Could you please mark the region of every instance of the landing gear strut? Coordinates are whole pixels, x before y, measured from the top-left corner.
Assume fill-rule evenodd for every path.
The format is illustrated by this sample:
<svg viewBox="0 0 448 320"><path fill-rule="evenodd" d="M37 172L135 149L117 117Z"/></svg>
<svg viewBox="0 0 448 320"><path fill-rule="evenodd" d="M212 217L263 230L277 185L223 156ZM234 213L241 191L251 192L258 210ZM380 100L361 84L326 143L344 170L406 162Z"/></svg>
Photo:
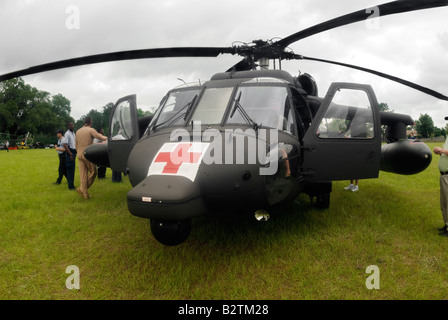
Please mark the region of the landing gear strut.
<svg viewBox="0 0 448 320"><path fill-rule="evenodd" d="M317 208L322 209L328 209L330 205L330 193L321 193L316 196L316 204Z"/></svg>
<svg viewBox="0 0 448 320"><path fill-rule="evenodd" d="M317 183L311 183L306 186L305 191L310 197L311 202L313 202L313 198L316 198L315 206L320 209L325 209L329 208L330 204L330 194L332 190L332 182L319 182Z"/></svg>

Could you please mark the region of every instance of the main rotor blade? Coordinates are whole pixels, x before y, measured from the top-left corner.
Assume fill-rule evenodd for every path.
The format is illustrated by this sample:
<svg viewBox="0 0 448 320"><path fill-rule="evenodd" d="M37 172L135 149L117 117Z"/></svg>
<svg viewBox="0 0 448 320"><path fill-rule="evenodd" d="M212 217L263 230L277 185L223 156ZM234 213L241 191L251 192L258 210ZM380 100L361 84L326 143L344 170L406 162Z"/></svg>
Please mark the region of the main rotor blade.
<svg viewBox="0 0 448 320"><path fill-rule="evenodd" d="M373 13L377 12L380 17L388 15L401 13L444 6L448 6L448 0L400 0L379 5L379 6L368 8L338 17L305 29L276 42L276 44L282 47L286 47L291 44L297 41L316 34L342 26L368 19Z"/></svg>
<svg viewBox="0 0 448 320"><path fill-rule="evenodd" d="M84 65L107 62L140 59L156 58L177 57L215 57L223 53L228 53L235 54L234 49L230 47L179 47L175 48L166 48L148 49L125 51L108 53L63 60L35 66L25 69L5 74L0 76L0 81L3 81L18 77L43 72L65 68Z"/></svg>
<svg viewBox="0 0 448 320"><path fill-rule="evenodd" d="M448 97L438 92L433 90L400 78L386 74L381 72L366 68L354 65L328 60L309 57L304 56L300 56L299 59L315 61L333 64L342 66L362 71L370 73L399 83L417 90L442 100L448 101Z"/></svg>
<svg viewBox="0 0 448 320"><path fill-rule="evenodd" d="M244 58L236 64L227 70L226 72L232 72L245 71L252 70L254 67L254 63L249 61L247 58Z"/></svg>

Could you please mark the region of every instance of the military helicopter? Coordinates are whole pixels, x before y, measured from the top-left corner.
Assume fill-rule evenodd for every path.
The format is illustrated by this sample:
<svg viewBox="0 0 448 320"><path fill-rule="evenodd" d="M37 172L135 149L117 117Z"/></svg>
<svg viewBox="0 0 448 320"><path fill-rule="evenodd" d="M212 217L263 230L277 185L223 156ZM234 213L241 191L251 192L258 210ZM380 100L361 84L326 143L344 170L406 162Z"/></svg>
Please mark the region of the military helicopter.
<svg viewBox="0 0 448 320"><path fill-rule="evenodd" d="M281 69L281 60L308 60L339 65L364 71L402 84L442 100L448 100L446 96L417 84L377 71L353 65L299 55L287 48L290 44L328 30L368 19L370 10L357 11L310 27L277 41L256 40L243 45L227 47L176 47L114 52L54 62L0 76L0 81L35 73L88 64L133 59L194 57L216 57L222 54L240 55L244 58L225 72L217 73L207 82L177 87L167 92L153 116L137 119L137 95L129 95L118 100L111 114L108 143L93 145L86 149L85 156L91 161L128 174L132 188L127 195L128 208L132 215L150 219L151 231L155 238L164 245L179 245L189 237L192 218L214 212L262 213L260 219L266 218L265 212L277 206L293 201L301 193L309 194L319 208L329 208L333 181L338 180L377 178L380 170L406 175L421 172L429 166L432 158L431 150L423 142L407 140L406 126L414 124L410 115L381 112L371 85L352 83L332 83L324 97L319 97L316 82L310 74L295 76ZM377 7L382 16L438 7L447 6L448 1L435 0L423 1L410 0L388 2ZM280 69L269 70L270 61L278 62ZM382 126L386 127L385 136L387 144L382 145Z"/></svg>

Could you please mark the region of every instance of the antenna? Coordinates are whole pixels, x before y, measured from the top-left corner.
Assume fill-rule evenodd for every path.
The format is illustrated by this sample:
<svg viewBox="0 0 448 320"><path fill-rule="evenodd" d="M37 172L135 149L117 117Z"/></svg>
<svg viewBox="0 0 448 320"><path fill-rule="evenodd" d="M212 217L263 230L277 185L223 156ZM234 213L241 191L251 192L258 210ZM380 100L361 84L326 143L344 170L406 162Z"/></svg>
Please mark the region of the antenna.
<svg viewBox="0 0 448 320"><path fill-rule="evenodd" d="M188 86L186 82L182 79L181 78L177 78L177 80L181 81L186 85Z"/></svg>

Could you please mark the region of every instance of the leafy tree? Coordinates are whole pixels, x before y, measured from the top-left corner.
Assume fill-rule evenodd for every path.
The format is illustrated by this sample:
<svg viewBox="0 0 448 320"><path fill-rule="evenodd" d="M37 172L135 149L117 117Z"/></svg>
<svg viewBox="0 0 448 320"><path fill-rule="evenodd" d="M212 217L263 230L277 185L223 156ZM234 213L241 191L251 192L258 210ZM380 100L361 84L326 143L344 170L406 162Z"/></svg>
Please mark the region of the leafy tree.
<svg viewBox="0 0 448 320"><path fill-rule="evenodd" d="M101 128L104 129L105 134L107 135L108 128L109 124L109 118L114 104L110 102L111 103L109 103L102 107L102 111L99 111L95 109L91 109L86 115L81 116L81 118L75 122L75 128L78 129L83 126L84 120L86 117L90 117L92 120L92 127L99 131Z"/></svg>
<svg viewBox="0 0 448 320"><path fill-rule="evenodd" d="M79 120L77 120L75 124L75 128L78 129L83 126L85 118L90 117L92 121L92 126L93 128L97 128L98 130L104 126L102 113L94 109L91 109L87 114L82 116Z"/></svg>
<svg viewBox="0 0 448 320"><path fill-rule="evenodd" d="M416 121L416 129L419 134L420 135L424 138L428 138L432 136L435 132L435 128L433 120L428 114L421 114L419 118L420 119Z"/></svg>
<svg viewBox="0 0 448 320"><path fill-rule="evenodd" d="M446 132L444 128L441 128L435 127L434 132L434 136L436 137L440 136L444 136L446 139Z"/></svg>
<svg viewBox="0 0 448 320"><path fill-rule="evenodd" d="M58 113L57 114L58 118L62 117L69 118L71 110L70 101L62 95L60 94L56 94L58 95L53 96L51 100L52 104L52 112Z"/></svg>
<svg viewBox="0 0 448 320"><path fill-rule="evenodd" d="M149 111L144 111L140 108L137 109L137 114L138 118L139 118L151 115L153 113Z"/></svg>
<svg viewBox="0 0 448 320"><path fill-rule="evenodd" d="M79 120L77 120L75 124L75 128L77 129L83 126L84 120L86 117L90 117L92 120L92 127L97 130L104 129L104 134L107 135L109 128L109 121L112 110L114 106L114 103L110 102L103 106L101 112L92 108L87 114L82 116ZM139 118L147 116L153 114L149 111L145 111L138 107L137 112L137 117Z"/></svg>
<svg viewBox="0 0 448 320"><path fill-rule="evenodd" d="M59 94L52 97L49 92L41 91L25 83L23 79L16 78L0 83L0 131L15 136L23 135L30 131L33 134L54 135L57 130L61 128L65 128L67 123L74 120L70 116L70 101L66 98Z"/></svg>
<svg viewBox="0 0 448 320"><path fill-rule="evenodd" d="M103 107L102 111L103 117L103 121L104 125L103 127L105 135L107 135L109 130L109 121L112 110L114 106L114 103L110 102L104 106Z"/></svg>
<svg viewBox="0 0 448 320"><path fill-rule="evenodd" d="M379 103L379 110L382 111L390 112L394 112L394 110L389 107L387 103Z"/></svg>

